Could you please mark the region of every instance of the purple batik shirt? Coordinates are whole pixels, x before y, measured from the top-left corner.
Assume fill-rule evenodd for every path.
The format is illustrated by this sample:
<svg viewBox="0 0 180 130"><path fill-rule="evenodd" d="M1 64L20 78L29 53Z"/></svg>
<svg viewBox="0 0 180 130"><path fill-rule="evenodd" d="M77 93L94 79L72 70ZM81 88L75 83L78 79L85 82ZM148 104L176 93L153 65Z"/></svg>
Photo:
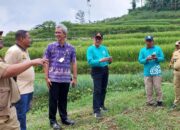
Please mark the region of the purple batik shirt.
<svg viewBox="0 0 180 130"><path fill-rule="evenodd" d="M76 61L76 55L75 48L71 45L67 43L65 43L62 47L58 42L54 42L54 43L49 44L45 52L44 57L45 59L46 57L49 61L49 66L48 75L49 79L53 82L62 83L70 83L71 81L71 63L75 63Z"/></svg>

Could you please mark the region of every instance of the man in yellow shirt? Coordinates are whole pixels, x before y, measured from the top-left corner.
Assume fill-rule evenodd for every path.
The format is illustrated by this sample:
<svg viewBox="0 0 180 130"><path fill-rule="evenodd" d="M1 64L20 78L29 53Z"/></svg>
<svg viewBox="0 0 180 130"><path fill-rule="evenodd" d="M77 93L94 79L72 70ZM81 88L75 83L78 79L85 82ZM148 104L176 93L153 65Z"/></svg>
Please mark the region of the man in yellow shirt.
<svg viewBox="0 0 180 130"><path fill-rule="evenodd" d="M32 60L26 62L13 65L9 65L4 62L2 58L0 58L0 130L19 130L20 128L19 121L18 123L16 111L14 105L20 98L20 94L17 86L13 78L11 78L21 73L26 70L30 67L34 65L40 65L47 64L47 60L42 59L38 59ZM0 32L0 49L3 48L3 43L1 37L1 36L3 32L1 30Z"/></svg>
<svg viewBox="0 0 180 130"><path fill-rule="evenodd" d="M18 118L19 122L20 122L21 130L26 130L26 114L29 110L30 106L30 103L32 99L34 88L34 80L35 76L34 69L35 68L31 67L25 71L17 76L13 78L16 80L21 96L21 97L20 101L17 104L16 106ZM28 52L27 48L30 47L31 43L31 39L29 34L27 31L23 30L20 30L15 33L16 44L9 48L5 56L5 61L9 64L13 64L22 63L30 61L29 53Z"/></svg>

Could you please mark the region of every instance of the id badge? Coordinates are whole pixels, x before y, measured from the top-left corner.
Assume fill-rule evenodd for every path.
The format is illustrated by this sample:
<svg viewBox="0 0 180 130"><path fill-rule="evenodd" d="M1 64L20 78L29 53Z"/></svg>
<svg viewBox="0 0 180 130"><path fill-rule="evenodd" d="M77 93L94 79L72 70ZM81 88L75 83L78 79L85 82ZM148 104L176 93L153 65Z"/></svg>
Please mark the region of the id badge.
<svg viewBox="0 0 180 130"><path fill-rule="evenodd" d="M64 62L65 58L64 60L64 57L60 58L59 61L60 63Z"/></svg>

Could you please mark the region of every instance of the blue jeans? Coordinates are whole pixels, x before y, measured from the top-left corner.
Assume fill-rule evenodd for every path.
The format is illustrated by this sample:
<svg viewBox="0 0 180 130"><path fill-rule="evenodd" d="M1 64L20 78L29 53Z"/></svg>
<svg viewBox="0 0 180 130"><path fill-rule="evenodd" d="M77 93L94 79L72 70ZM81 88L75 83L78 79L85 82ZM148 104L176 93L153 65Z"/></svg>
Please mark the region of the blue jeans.
<svg viewBox="0 0 180 130"><path fill-rule="evenodd" d="M32 99L33 95L33 93L29 93L27 94L22 94L20 99L15 106L17 111L17 116L20 123L20 126L21 130L26 130L26 113L29 111L30 107L30 103Z"/></svg>

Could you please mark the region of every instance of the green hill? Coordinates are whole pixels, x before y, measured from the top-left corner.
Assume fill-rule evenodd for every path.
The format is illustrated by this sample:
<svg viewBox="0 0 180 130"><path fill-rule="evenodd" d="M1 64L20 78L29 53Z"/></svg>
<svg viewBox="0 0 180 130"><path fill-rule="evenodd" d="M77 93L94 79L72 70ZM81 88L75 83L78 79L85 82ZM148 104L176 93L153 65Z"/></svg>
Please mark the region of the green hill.
<svg viewBox="0 0 180 130"><path fill-rule="evenodd" d="M62 22L67 25L69 29L69 34L68 41L76 47L77 53L78 65L78 69L80 74L84 74L89 72L89 68L86 61L86 50L89 45L93 42L91 38L94 33L99 31L105 34L103 43L108 47L111 54L115 62L110 66L110 73L136 73L141 71L142 67L137 61L139 51L144 45L144 37L147 35L153 35L155 38L155 43L161 46L165 54L166 62L161 65L164 70L168 69L168 63L171 57L172 53L174 49L174 43L178 40L180 40L180 11L155 11L137 10L131 12L127 15L117 18L113 18L107 19L90 24L75 24L68 22ZM55 24L51 21L47 21L42 24L45 28L34 28L30 30L31 35L34 41L32 47L29 49L31 57L32 58L42 57L45 48L50 42L55 41L54 32L54 28ZM3 56L9 45L14 44L14 40L12 41L13 33L10 33L4 38L6 47L0 53ZM35 68L39 73L43 70L40 68Z"/></svg>

